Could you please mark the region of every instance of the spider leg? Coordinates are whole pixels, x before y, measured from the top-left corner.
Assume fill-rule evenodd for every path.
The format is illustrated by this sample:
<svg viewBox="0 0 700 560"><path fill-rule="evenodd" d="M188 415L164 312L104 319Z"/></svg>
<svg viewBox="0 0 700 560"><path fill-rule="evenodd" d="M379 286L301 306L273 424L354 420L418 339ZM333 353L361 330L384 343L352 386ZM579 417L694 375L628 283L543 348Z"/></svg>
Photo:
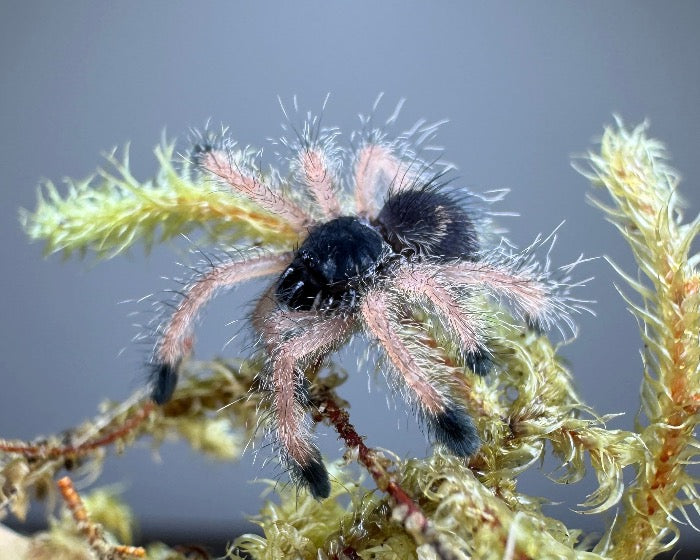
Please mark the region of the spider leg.
<svg viewBox="0 0 700 560"><path fill-rule="evenodd" d="M157 404L163 404L170 399L177 383L177 369L183 357L188 354L193 344L192 329L201 308L212 299L219 290L253 278L279 273L289 264L293 257L293 253L281 253L242 260L233 260L219 264L195 280L187 289L182 299L176 307L168 322L162 327L151 364L153 385L151 397Z"/></svg>
<svg viewBox="0 0 700 560"><path fill-rule="evenodd" d="M234 191L245 196L263 208L283 218L298 232L304 232L309 224L314 222L309 214L289 199L273 191L270 186L262 182L251 173L244 173L238 164L236 164L231 155L221 150L212 150L201 154L198 158L199 166L213 175L220 178Z"/></svg>
<svg viewBox="0 0 700 560"><path fill-rule="evenodd" d="M339 216L341 212L341 208L337 195L333 186L332 174L329 169L323 151L316 149L307 149L300 152L298 157L303 179L305 183L315 198L318 204L327 218L334 218Z"/></svg>
<svg viewBox="0 0 700 560"><path fill-rule="evenodd" d="M391 293L374 288L366 294L360 309L362 316L369 331L383 348L394 367L403 379L407 388L415 398L422 416L438 442L446 446L456 455L466 457L476 452L480 445L480 440L470 416L463 404L451 396L450 375L439 376L440 365L431 359L427 348L407 345L399 334L399 327L391 318L391 309L394 305Z"/></svg>
<svg viewBox="0 0 700 560"><path fill-rule="evenodd" d="M327 471L318 449L311 441L311 434L305 416L309 398L303 372L298 364L305 363L319 356L341 342L348 334L354 322L350 316L324 317L315 312L278 311L272 313L263 321L262 332L269 354L269 372L266 378L272 397L274 433L282 449L283 462L290 468L292 477L306 485L315 499L326 498L330 493L330 483Z"/></svg>
<svg viewBox="0 0 700 560"><path fill-rule="evenodd" d="M428 300L447 324L451 331L457 336L460 348L467 364L476 375L484 375L488 373L492 365L490 355L483 342L483 327L475 314L467 312L463 306L449 284L442 280L439 273L441 269L432 265L412 263L401 267L395 276L392 286L406 296L414 300L424 298Z"/></svg>
<svg viewBox="0 0 700 560"><path fill-rule="evenodd" d="M355 200L357 214L366 218L372 219L379 213L376 200L381 178L391 183L392 192L398 192L413 184L415 177L411 171L410 166L403 163L392 152L389 148L378 144L368 144L361 149L357 155L354 168Z"/></svg>
<svg viewBox="0 0 700 560"><path fill-rule="evenodd" d="M566 314L566 305L552 295L554 286L545 282L541 279L526 270L514 270L505 265L467 261L461 261L441 266L441 272L447 280L457 285L485 287L497 296L506 298L523 318L532 324L549 323L555 313Z"/></svg>

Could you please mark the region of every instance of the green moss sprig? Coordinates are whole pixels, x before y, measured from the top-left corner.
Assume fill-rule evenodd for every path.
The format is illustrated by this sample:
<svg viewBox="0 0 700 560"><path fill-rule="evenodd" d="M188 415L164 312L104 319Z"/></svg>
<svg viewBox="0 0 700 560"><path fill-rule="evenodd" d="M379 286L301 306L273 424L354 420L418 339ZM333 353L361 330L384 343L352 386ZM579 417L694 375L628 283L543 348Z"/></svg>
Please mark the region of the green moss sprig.
<svg viewBox="0 0 700 560"><path fill-rule="evenodd" d="M196 178L186 161L180 169L174 166L174 143L164 142L154 150L160 169L154 180L141 182L134 178L129 168L128 148L124 149L122 158L118 159L115 151L106 155L108 167L99 169L93 177L79 181L66 178L67 193L62 196L54 184L47 181L39 193L35 212L22 210L19 217L30 239L44 241L46 254L60 252L67 257L76 251L83 256L91 250L100 258L112 258L138 242L151 246L198 229L205 231L213 241L229 245L247 238L273 246L284 243L293 233L284 222L273 214L254 205L245 198L212 183Z"/></svg>

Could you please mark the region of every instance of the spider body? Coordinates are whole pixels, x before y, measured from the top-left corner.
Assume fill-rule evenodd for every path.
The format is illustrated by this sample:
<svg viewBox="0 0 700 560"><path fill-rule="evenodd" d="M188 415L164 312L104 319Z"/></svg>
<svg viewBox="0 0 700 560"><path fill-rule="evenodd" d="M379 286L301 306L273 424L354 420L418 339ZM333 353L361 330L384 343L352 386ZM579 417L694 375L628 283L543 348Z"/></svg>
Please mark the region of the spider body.
<svg viewBox="0 0 700 560"><path fill-rule="evenodd" d="M297 251L292 262L281 275L276 286L276 295L278 302L293 310L306 311L313 309L327 310L332 309L355 307L361 285L377 275L382 266L389 249L379 233L367 223L350 216L343 216L315 227Z"/></svg>
<svg viewBox="0 0 700 560"><path fill-rule="evenodd" d="M259 169L229 142L206 137L193 148L193 163L202 174L277 217L298 235L296 248L233 258L215 265L194 279L158 330L152 362L152 399L159 404L167 402L176 387L178 366L192 349L194 324L199 313L218 291L261 277L274 278L252 311L252 323L267 361L259 383L268 394L270 410L268 428L292 477L319 499L330 495L329 476L313 440L308 413L311 402L305 371L361 331L382 349L388 373L425 423L434 440L462 458L477 452L481 441L460 394L465 369L482 376L491 368L488 323L474 305L475 294L509 303L513 316L545 324L567 312L567 303L557 292L558 287L527 253L516 256L480 248L479 215L473 209L474 195L448 186L443 166L423 162L415 155L427 133L412 143L408 137L389 143L376 131L364 139L358 149L344 150L335 145L336 131L321 131L312 118L293 146L288 184L276 184L273 179L262 179ZM435 317L457 349L457 363L437 359L432 348L413 334L420 314ZM309 197L290 196L290 188L303 189ZM343 177L339 172L344 165L352 170Z"/></svg>

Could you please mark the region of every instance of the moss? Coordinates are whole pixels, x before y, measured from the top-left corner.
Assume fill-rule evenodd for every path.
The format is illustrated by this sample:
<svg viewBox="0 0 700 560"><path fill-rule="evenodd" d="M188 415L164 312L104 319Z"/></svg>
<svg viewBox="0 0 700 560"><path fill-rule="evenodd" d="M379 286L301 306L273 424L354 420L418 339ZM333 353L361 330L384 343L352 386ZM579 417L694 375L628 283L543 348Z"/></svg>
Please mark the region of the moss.
<svg viewBox="0 0 700 560"><path fill-rule="evenodd" d="M646 423L636 432L607 429L606 418L579 399L556 345L540 333L502 314L493 341L499 360L500 375L483 378L465 374L462 354L429 309L417 309L403 334L426 344L459 378L484 446L469 462L447 455L438 447L431 457L403 460L353 443L344 460L333 465L331 498L318 502L292 485L275 486L276 497L267 497L256 520L264 536L245 535L235 540L229 558L404 558L651 558L671 548L686 508L699 506L695 479L686 470L699 448L693 434L700 417L700 278L691 249L700 221L684 222L677 190L678 176L667 164L662 144L647 137L645 125L628 131L619 122L606 130L599 149L576 163L597 189L607 193L608 202L593 199L631 246L640 274L620 272L632 294L622 294L639 321L643 348L642 403ZM124 403L106 403L99 416L66 434L34 442L0 442L0 504L22 518L32 491L52 494L52 478L71 461L99 472L105 445L125 446L147 436L157 445L168 437L184 437L196 450L227 461L238 456L245 441L254 437L264 399L254 389L264 361L256 356L248 361L189 362L182 367L184 378L170 403L160 408L144 405L141 394ZM48 184L34 213L23 212L24 224L31 238L45 240L48 252L94 251L99 257L111 257L140 240L152 244L199 227L227 245L247 240L286 244L292 239L273 216L228 192L203 188L187 165L177 170L171 162L172 144L156 150L162 168L156 180L140 184L129 174L127 158L122 163L109 156L117 174L100 171L94 180L70 183L65 197ZM518 492L517 476L540 461L549 447L564 471L558 482L570 484L581 480L589 463L599 484L581 507L588 513L600 514L621 503L624 507L602 538L591 539L542 512L541 501ZM124 543L130 541L132 518L111 494L95 493L85 500L94 518ZM34 537L31 547L43 547L57 558L65 547L87 550L69 516L62 515L47 534ZM315 381L324 398L337 399L333 391L344 377L328 373ZM148 551L152 558L181 558L180 553L156 544ZM347 463L357 458L367 467L373 480L360 478ZM335 422L320 409L313 421ZM401 503L397 487L409 500ZM637 474L622 474L631 465Z"/></svg>

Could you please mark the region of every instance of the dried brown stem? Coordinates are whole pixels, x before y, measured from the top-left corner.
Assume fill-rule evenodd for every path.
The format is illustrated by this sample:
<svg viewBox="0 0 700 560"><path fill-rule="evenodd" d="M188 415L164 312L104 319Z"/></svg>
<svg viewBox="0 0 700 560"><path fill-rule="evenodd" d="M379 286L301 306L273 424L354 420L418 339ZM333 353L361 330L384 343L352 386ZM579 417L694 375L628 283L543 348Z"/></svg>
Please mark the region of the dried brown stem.
<svg viewBox="0 0 700 560"><path fill-rule="evenodd" d="M107 446L125 437L143 423L150 415L156 406L150 400L137 410L115 429L98 438L89 440L77 445L70 444L66 445L53 445L46 443L33 443L4 440L0 440L0 451L19 454L29 459L53 459L61 457L75 457L85 455L99 448Z"/></svg>
<svg viewBox="0 0 700 560"><path fill-rule="evenodd" d="M115 560L129 557L144 558L146 554L145 549L138 547L111 544L106 541L101 527L91 521L83 503L70 478L64 477L57 483L62 496L76 523L79 530L87 540L90 547L101 560Z"/></svg>
<svg viewBox="0 0 700 560"><path fill-rule="evenodd" d="M378 452L365 445L363 437L359 435L350 421L349 415L339 404L336 396L331 390L323 390L317 397L317 406L322 416L328 419L348 448L357 449L359 462L367 469L380 490L389 494L394 503L392 514L393 519L399 522L419 545L426 543L432 547L439 558L443 560L450 560L458 558L453 551L445 545L434 527L420 507L401 486L396 480L395 475L388 470L389 461L381 456Z"/></svg>

